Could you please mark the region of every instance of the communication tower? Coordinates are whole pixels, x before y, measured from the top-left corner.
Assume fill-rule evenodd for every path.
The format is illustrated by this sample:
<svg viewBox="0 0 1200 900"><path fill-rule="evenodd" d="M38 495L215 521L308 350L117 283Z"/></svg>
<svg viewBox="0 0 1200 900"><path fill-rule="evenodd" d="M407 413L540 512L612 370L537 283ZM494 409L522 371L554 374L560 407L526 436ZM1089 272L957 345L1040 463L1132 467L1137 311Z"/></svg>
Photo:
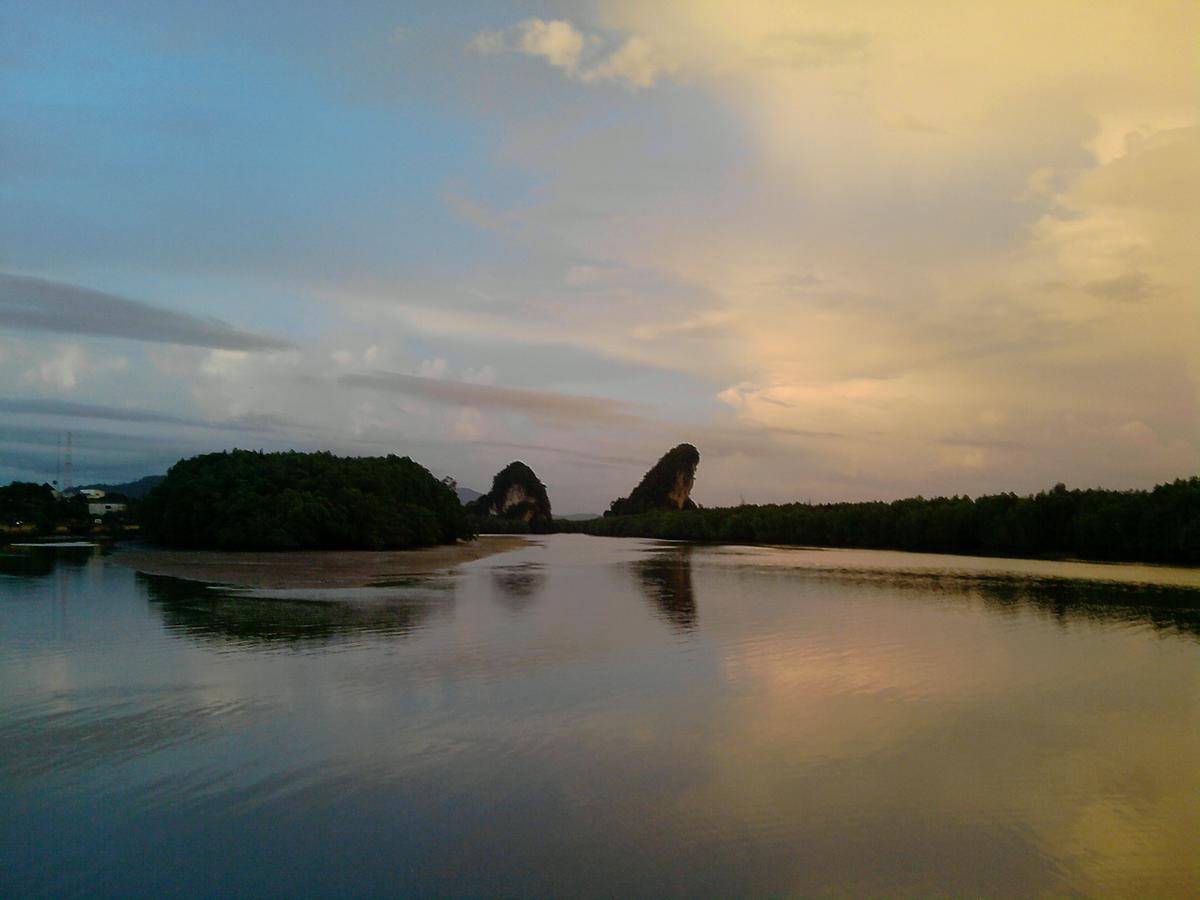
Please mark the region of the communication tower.
<svg viewBox="0 0 1200 900"><path fill-rule="evenodd" d="M66 441L63 477L64 485L62 493L68 494L74 490L73 477L72 454L72 434L68 431Z"/></svg>

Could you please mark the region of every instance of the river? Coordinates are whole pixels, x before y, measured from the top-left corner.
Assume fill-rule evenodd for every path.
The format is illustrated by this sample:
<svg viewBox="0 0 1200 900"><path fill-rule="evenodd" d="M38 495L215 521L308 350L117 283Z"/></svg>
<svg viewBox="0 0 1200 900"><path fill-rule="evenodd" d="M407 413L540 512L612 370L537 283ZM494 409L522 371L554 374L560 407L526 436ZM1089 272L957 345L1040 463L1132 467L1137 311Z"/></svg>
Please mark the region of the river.
<svg viewBox="0 0 1200 900"><path fill-rule="evenodd" d="M437 574L359 589L236 590L134 572L89 549L0 552L0 896L436 895L1057 894L1196 895L1200 878L1200 571L1176 568L988 559L888 552L704 546L559 534Z"/></svg>

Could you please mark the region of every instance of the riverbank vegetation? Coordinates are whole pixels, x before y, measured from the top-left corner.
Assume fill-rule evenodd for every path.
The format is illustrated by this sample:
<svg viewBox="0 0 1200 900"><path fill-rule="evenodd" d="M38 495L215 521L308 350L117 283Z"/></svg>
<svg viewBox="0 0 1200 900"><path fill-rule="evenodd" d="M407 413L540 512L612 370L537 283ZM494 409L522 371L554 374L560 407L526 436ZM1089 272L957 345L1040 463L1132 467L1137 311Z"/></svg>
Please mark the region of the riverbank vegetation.
<svg viewBox="0 0 1200 900"><path fill-rule="evenodd" d="M526 521L523 517L473 516L459 502L451 486L408 458L341 458L329 453L266 453L236 450L196 457L177 463L140 506L132 505L125 519L96 525L82 497L59 498L48 485L14 483L0 489L0 530L12 537L70 531L81 534L100 528L114 537L140 520L148 538L171 547L235 550L398 549L453 542L483 532L508 534L565 533L715 542L755 543L1009 556L1072 558L1200 565L1200 477L1181 479L1146 490L1067 489L1063 484L1029 497L1008 493L975 497L961 496L850 503L740 505L735 507L649 510L586 520Z"/></svg>
<svg viewBox="0 0 1200 900"><path fill-rule="evenodd" d="M1029 497L1010 493L978 497L916 498L885 502L748 505L606 517L578 522L555 519L556 531L601 535L702 541L782 544L1014 556L1048 556L1200 565L1200 478L1192 476L1146 490L1117 491L1100 489L1068 490L1063 484Z"/></svg>
<svg viewBox="0 0 1200 900"><path fill-rule="evenodd" d="M58 526L85 525L88 521L88 511L85 499L79 496L61 497L50 486L24 482L13 482L0 488L0 523L9 533L51 534Z"/></svg>

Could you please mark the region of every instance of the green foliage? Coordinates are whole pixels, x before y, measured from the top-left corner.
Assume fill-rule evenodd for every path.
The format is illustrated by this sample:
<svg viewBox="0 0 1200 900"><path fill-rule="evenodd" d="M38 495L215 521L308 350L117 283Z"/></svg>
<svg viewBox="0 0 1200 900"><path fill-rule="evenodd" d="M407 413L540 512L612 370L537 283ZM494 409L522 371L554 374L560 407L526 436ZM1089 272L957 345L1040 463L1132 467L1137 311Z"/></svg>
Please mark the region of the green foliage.
<svg viewBox="0 0 1200 900"><path fill-rule="evenodd" d="M374 549L413 547L452 542L471 535L467 518L452 489L408 457L341 458L329 453L269 453L235 450L194 457L174 464L163 481L149 493L141 508L143 526L151 539L172 546L199 548L279 550L327 548Z"/></svg>
<svg viewBox="0 0 1200 900"><path fill-rule="evenodd" d="M1152 491L1068 490L1062 485L1036 495L1020 497L1012 493L981 497L915 498L889 502L767 505L673 511L656 510L635 515L611 515L582 522L554 521L558 531L604 535L704 541L766 543L1018 556L1041 555L1108 560L1133 560L1200 565L1200 476L1157 486Z"/></svg>
<svg viewBox="0 0 1200 900"><path fill-rule="evenodd" d="M642 514L655 510L676 508L668 496L675 489L680 473L684 474L690 485L700 458L698 450L691 444L683 443L668 451L646 474L628 498L620 498L612 502L605 516L618 516ZM689 499L685 502L684 509L695 509L695 504Z"/></svg>

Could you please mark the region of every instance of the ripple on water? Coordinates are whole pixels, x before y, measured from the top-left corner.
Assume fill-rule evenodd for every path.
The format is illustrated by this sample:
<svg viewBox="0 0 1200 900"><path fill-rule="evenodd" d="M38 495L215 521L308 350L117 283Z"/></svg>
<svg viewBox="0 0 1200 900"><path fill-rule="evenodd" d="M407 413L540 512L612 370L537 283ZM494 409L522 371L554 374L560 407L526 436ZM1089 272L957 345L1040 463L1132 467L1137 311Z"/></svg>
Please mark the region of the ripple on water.
<svg viewBox="0 0 1200 900"><path fill-rule="evenodd" d="M1200 740L1198 595L1186 572L1149 587L1141 574L1101 566L1085 578L1074 565L832 551L692 547L669 543L552 536L450 575L346 591L239 591L142 576L97 562L0 579L0 891L11 894L160 892L209 894L304 893L1051 894L1186 895L1200 879L1193 845L1200 828Z"/></svg>
<svg viewBox="0 0 1200 900"><path fill-rule="evenodd" d="M226 728L231 720L248 717L259 704L242 698L204 699L194 685L163 688L81 691L72 695L69 708L62 708L57 697L40 704L29 703L5 716L0 726L0 776L25 779L116 764L127 765L175 744L195 742L216 729Z"/></svg>

